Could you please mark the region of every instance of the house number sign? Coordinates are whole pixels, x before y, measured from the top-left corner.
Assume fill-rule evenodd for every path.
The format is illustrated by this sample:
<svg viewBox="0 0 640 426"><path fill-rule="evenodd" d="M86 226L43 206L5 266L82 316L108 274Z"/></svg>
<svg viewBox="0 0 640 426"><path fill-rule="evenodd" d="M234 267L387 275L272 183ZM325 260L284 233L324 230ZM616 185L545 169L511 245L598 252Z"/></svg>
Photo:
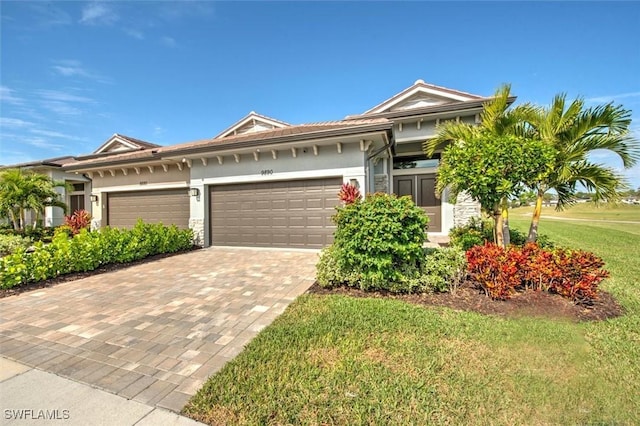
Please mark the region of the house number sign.
<svg viewBox="0 0 640 426"><path fill-rule="evenodd" d="M262 176L273 175L274 172L273 169L264 169L266 170L261 170L261 174Z"/></svg>

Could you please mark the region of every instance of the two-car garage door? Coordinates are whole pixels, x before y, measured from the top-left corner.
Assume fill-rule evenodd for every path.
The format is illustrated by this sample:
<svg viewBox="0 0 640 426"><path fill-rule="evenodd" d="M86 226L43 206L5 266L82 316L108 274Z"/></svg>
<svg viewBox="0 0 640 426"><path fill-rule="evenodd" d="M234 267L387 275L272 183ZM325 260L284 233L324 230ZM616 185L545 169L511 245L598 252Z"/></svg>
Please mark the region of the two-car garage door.
<svg viewBox="0 0 640 426"><path fill-rule="evenodd" d="M157 190L109 193L107 199L107 224L112 227L125 228L132 228L136 223L138 219L142 219L145 223L156 223L161 222L166 225L174 224L181 228L188 229L190 213L189 196L187 187L179 189Z"/></svg>
<svg viewBox="0 0 640 426"><path fill-rule="evenodd" d="M215 185L210 188L211 245L237 246L294 247L319 248L331 244L334 228L331 218L338 202L337 194L342 183L342 178L331 178L278 182L266 182L245 184Z"/></svg>

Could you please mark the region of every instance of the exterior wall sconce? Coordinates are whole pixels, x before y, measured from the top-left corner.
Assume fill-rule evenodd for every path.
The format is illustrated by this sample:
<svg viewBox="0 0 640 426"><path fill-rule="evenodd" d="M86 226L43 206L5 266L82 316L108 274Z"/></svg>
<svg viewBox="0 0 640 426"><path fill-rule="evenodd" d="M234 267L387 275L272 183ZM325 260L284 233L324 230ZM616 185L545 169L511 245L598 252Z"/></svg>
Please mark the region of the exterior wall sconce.
<svg viewBox="0 0 640 426"><path fill-rule="evenodd" d="M350 184L356 188L359 189L360 187L358 179L350 179Z"/></svg>
<svg viewBox="0 0 640 426"><path fill-rule="evenodd" d="M99 199L98 195L92 194L90 196L90 201L94 203L97 203Z"/></svg>
<svg viewBox="0 0 640 426"><path fill-rule="evenodd" d="M197 188L190 188L189 192L190 196L194 197L198 197L200 193L199 189Z"/></svg>

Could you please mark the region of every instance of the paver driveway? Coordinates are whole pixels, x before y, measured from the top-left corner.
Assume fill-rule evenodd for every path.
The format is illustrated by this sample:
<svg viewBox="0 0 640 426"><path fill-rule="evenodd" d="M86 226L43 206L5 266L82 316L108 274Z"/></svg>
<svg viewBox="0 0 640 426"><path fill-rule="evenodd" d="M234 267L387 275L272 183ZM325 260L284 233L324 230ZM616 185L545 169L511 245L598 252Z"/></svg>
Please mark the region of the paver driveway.
<svg viewBox="0 0 640 426"><path fill-rule="evenodd" d="M284 310L286 306L313 283L317 253L312 251L290 251L220 248L214 247L163 259L47 288L0 299L0 355L43 370L106 390L143 403L179 411L208 377L241 351L242 347Z"/></svg>

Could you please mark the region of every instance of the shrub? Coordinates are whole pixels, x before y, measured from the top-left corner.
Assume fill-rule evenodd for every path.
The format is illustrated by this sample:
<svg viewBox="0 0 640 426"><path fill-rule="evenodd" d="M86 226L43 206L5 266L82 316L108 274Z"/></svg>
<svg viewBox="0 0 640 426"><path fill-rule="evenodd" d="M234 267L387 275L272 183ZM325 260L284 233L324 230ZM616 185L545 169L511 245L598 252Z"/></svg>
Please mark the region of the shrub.
<svg viewBox="0 0 640 426"><path fill-rule="evenodd" d="M427 255L421 270L421 276L424 282L423 291L444 292L454 292L466 277L467 269L467 262L464 251L456 247L448 247L442 248L427 249L426 253Z"/></svg>
<svg viewBox="0 0 640 426"><path fill-rule="evenodd" d="M475 246L480 246L494 241L493 234L493 230L494 226L493 221L479 218L472 218L467 225L455 227L449 232L450 244L459 247L465 251ZM516 229L509 228L510 244L523 247L526 243L527 235ZM554 247L554 243L544 234L538 234L537 245L543 248L550 248Z"/></svg>
<svg viewBox="0 0 640 426"><path fill-rule="evenodd" d="M352 273L347 272L340 267L337 252L334 244L323 249L320 254L320 259L316 266L317 272L316 278L319 285L326 288L332 288L344 285L351 286L358 286L357 277Z"/></svg>
<svg viewBox="0 0 640 426"><path fill-rule="evenodd" d="M27 237L23 237L19 235L5 234L0 234L0 257L13 253L20 249L25 249L31 245L31 239Z"/></svg>
<svg viewBox="0 0 640 426"><path fill-rule="evenodd" d="M470 279L476 283L487 295L493 299L503 300L508 299L518 286L522 284L522 275L519 268L521 261L520 251L516 248L512 247L505 249L492 243L487 243L482 246L475 246L468 250L466 254Z"/></svg>
<svg viewBox="0 0 640 426"><path fill-rule="evenodd" d="M129 262L159 253L175 252L192 247L193 234L191 230L181 230L174 226L166 227L160 224L152 225L138 222L133 230L125 230L106 228L93 232L82 229L70 239L64 228L57 231L50 244L45 245L41 242L35 242L33 253L26 253L23 248L0 259L0 288L10 288L23 283L40 281L71 272L90 271L104 264Z"/></svg>
<svg viewBox="0 0 640 426"><path fill-rule="evenodd" d="M65 226L69 227L72 234L75 235L79 233L81 229L89 229L91 224L91 215L88 211L84 210L77 210L71 215L65 215Z"/></svg>
<svg viewBox="0 0 640 426"><path fill-rule="evenodd" d="M466 253L470 278L474 281L493 299L506 299L518 288L525 288L556 293L568 298L579 304L591 304L597 297L599 283L610 274L602 269L604 262L595 254L579 250L554 249L550 250L543 249L534 244L527 244L522 249L514 246L504 249L494 244L473 247Z"/></svg>
<svg viewBox="0 0 640 426"><path fill-rule="evenodd" d="M423 257L422 246L426 237L425 228L429 220L423 210L416 206L409 197L398 197L386 194L377 193L367 195L365 200L339 207L333 218L337 226L335 233L333 252L338 267L342 271L350 271L350 285L358 285L362 290L375 289L389 289L392 284L402 282L402 278L408 271L412 274L417 272Z"/></svg>

